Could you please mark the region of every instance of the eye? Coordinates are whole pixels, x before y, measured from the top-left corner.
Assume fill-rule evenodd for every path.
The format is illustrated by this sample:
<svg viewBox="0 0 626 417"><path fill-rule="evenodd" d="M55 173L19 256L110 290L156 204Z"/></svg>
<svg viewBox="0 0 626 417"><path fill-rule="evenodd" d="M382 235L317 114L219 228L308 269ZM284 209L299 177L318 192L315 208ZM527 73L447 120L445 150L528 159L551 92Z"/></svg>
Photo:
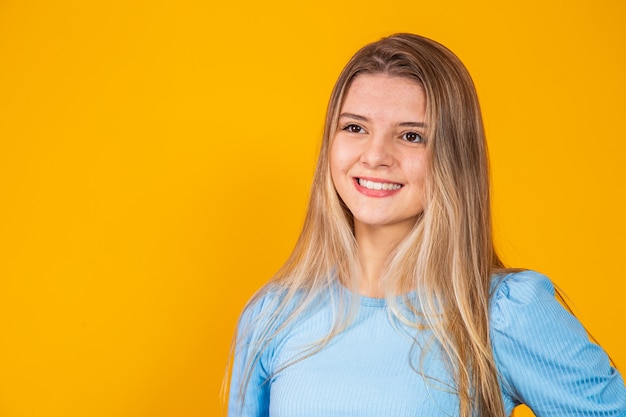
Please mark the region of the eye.
<svg viewBox="0 0 626 417"><path fill-rule="evenodd" d="M422 143L424 142L424 138L421 134L416 132L411 131L405 133L401 136L403 140L404 140L411 143Z"/></svg>
<svg viewBox="0 0 626 417"><path fill-rule="evenodd" d="M348 124L341 129L350 133L363 133L364 129L360 126L356 124Z"/></svg>

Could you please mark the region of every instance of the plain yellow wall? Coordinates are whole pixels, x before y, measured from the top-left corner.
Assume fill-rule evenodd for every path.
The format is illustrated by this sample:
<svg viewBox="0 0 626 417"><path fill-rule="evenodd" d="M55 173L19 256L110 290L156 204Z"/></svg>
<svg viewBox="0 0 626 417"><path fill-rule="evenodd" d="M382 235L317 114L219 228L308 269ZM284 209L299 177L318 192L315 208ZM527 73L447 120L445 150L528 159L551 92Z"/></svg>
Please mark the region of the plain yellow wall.
<svg viewBox="0 0 626 417"><path fill-rule="evenodd" d="M359 46L393 32L410 31L431 37L454 49L472 72L481 98L492 156L497 237L504 258L512 265L537 269L547 274L569 295L579 316L617 362L626 368L624 247L626 188L626 78L626 3L621 0L527 0L523 2L442 0L381 2L321 0L298 6L289 1L83 1L1 0L0 5L0 415L4 417L218 416L218 393L234 323L247 298L283 263L296 238L303 218L327 98L339 70Z"/></svg>

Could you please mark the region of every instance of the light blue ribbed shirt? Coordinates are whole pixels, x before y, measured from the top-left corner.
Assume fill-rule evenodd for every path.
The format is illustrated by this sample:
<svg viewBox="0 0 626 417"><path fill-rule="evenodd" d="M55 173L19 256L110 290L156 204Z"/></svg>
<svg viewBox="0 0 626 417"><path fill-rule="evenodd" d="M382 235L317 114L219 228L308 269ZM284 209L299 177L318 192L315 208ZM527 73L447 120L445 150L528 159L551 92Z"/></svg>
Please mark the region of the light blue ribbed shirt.
<svg viewBox="0 0 626 417"><path fill-rule="evenodd" d="M302 348L323 338L328 332L335 314L329 304L322 304L304 314L293 325L281 332L263 351L253 371L243 405L238 399L242 366L249 358L249 345L255 338L254 331L238 344L233 372L229 405L229 417L342 417L353 416L364 417L457 416L459 404L452 383L438 350L431 347L421 363L408 329L394 320L384 299L360 297L360 306L354 321L319 352L285 368L279 369L300 353ZM511 274L498 281L491 302L491 332L493 351L501 379L502 397L507 416L519 404L527 404L538 417L575 416L626 416L626 391L622 377L610 364L607 355L600 347L590 342L582 325L555 300L553 286L546 276L530 271ZM240 329L250 324L255 316L274 302L272 292L245 311L240 322ZM430 335L425 332L417 342L426 343Z"/></svg>

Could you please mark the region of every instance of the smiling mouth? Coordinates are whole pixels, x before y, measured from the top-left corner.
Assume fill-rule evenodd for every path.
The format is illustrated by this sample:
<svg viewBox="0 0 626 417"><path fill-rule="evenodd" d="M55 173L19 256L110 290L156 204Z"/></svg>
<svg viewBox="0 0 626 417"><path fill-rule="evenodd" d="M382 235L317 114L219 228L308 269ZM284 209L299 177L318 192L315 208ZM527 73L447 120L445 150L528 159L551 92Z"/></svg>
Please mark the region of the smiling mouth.
<svg viewBox="0 0 626 417"><path fill-rule="evenodd" d="M368 189L375 190L397 190L401 188L403 184L391 183L384 183L367 180L361 178L357 178L357 183L361 186Z"/></svg>

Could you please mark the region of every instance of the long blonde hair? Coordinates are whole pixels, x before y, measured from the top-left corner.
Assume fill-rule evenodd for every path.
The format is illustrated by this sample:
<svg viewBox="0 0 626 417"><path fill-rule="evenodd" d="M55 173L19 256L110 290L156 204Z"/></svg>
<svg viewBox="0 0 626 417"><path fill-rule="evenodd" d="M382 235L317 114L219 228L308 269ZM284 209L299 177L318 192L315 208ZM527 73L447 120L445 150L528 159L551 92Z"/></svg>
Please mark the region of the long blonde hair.
<svg viewBox="0 0 626 417"><path fill-rule="evenodd" d="M492 276L504 268L494 249L492 236L488 157L482 119L476 92L469 74L459 59L445 47L429 39L411 34L396 34L365 46L354 55L342 71L333 89L328 106L322 143L303 229L292 254L270 282L255 295L248 305L254 304L270 291L278 292L276 304L251 323L256 336L244 368L240 392L244 393L256 360L274 337L288 326L339 280L351 289L357 280L358 251L353 230L353 217L334 189L329 168L329 150L337 128L338 115L345 95L353 80L364 73L407 77L423 85L426 96L427 143L430 161L426 187L427 193L424 210L411 232L399 243L390 257L382 280L392 310L398 319L415 329L416 334L428 327L444 354L458 394L461 417L477 415L505 416L489 335L489 301ZM345 299L332 298L331 302L337 314L335 322L327 337L310 346L308 350L281 369L318 351L347 325L352 315ZM399 288L417 288L419 297L415 304L413 319L402 313L392 293Z"/></svg>

